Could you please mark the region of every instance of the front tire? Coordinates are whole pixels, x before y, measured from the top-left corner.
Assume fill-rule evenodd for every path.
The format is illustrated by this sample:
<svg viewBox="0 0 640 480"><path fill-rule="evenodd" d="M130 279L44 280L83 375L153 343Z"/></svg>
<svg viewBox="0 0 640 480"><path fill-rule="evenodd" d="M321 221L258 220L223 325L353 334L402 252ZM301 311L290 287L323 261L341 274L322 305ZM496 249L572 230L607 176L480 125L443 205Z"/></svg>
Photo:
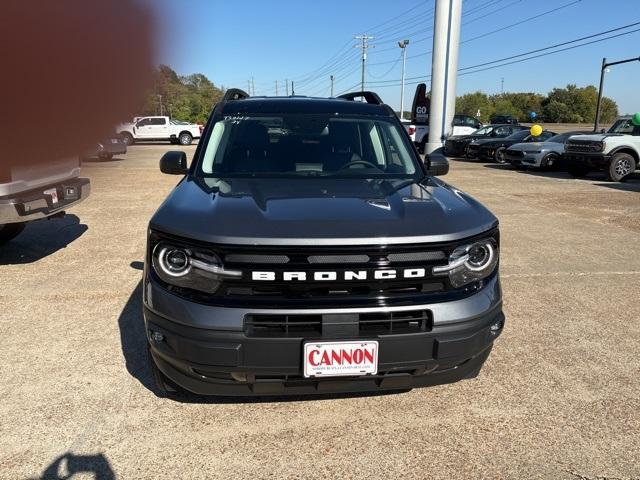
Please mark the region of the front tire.
<svg viewBox="0 0 640 480"><path fill-rule="evenodd" d="M104 161L108 161L112 160L114 154L103 152L99 154L98 155L99 160Z"/></svg>
<svg viewBox="0 0 640 480"><path fill-rule="evenodd" d="M129 146L133 145L135 142L135 140L131 134L127 132L123 132L119 134L122 136L122 137L126 145Z"/></svg>
<svg viewBox="0 0 640 480"><path fill-rule="evenodd" d="M507 163L507 161L505 157L505 153L506 147L500 147L495 151L494 156L494 160L498 163L503 165Z"/></svg>
<svg viewBox="0 0 640 480"><path fill-rule="evenodd" d="M27 223L21 222L23 223L12 223L8 224L0 225L0 245L2 245L13 239L23 231Z"/></svg>
<svg viewBox="0 0 640 480"><path fill-rule="evenodd" d="M540 166L541 169L545 170L550 169L557 166L557 165L559 161L559 156L553 153L550 153L545 156L542 160Z"/></svg>
<svg viewBox="0 0 640 480"><path fill-rule="evenodd" d="M629 154L625 153L616 153L612 158L606 171L606 177L608 181L624 182L628 176L634 172L636 167L635 159Z"/></svg>
<svg viewBox="0 0 640 480"><path fill-rule="evenodd" d="M186 132L184 132L179 135L179 143L182 145L191 145L193 138L191 134Z"/></svg>

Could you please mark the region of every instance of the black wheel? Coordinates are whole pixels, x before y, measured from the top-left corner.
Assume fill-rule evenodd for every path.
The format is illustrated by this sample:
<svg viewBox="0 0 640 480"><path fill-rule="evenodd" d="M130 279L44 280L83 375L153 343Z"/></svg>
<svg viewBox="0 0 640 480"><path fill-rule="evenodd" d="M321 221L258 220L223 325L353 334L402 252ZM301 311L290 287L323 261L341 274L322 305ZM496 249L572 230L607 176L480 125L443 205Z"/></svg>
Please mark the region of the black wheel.
<svg viewBox="0 0 640 480"><path fill-rule="evenodd" d="M133 137L130 133L126 132L123 132L119 134L122 136L124 143L128 146L132 145L136 142L135 141Z"/></svg>
<svg viewBox="0 0 640 480"><path fill-rule="evenodd" d="M147 353L149 366L153 377L154 384L161 394L165 396L175 396L182 392L182 389L170 380L157 366L151 354L150 347L147 342Z"/></svg>
<svg viewBox="0 0 640 480"><path fill-rule="evenodd" d="M505 164L508 162L507 161L505 157L505 153L506 147L500 147L495 151L494 155L494 159L497 163L501 164Z"/></svg>
<svg viewBox="0 0 640 480"><path fill-rule="evenodd" d="M187 132L184 132L180 134L178 139L180 144L183 145L190 145L192 142L193 138L191 134Z"/></svg>
<svg viewBox="0 0 640 480"><path fill-rule="evenodd" d="M0 245L1 245L11 240L21 233L24 229L26 224L24 223L11 223L9 224L0 225Z"/></svg>
<svg viewBox="0 0 640 480"><path fill-rule="evenodd" d="M550 169L557 166L559 160L559 156L557 154L553 153L548 153L542 160L540 165L541 169Z"/></svg>
<svg viewBox="0 0 640 480"><path fill-rule="evenodd" d="M636 165L635 159L630 154L624 153L617 153L612 158L606 171L606 176L607 180L619 182L624 182L627 177L635 171Z"/></svg>
<svg viewBox="0 0 640 480"><path fill-rule="evenodd" d="M111 153L106 152L102 152L98 154L98 158L103 161L109 161L113 158L113 154Z"/></svg>
<svg viewBox="0 0 640 480"><path fill-rule="evenodd" d="M573 163L568 165L568 173L572 176L576 178L582 178L586 176L589 172L590 170L589 168L585 166L580 164Z"/></svg>

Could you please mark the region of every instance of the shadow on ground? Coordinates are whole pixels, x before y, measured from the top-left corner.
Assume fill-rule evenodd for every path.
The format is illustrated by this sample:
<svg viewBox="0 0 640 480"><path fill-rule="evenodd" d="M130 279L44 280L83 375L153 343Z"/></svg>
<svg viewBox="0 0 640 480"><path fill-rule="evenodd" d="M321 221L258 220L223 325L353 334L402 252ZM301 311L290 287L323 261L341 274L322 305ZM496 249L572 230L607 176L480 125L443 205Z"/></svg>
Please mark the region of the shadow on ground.
<svg viewBox="0 0 640 480"><path fill-rule="evenodd" d="M44 219L28 223L24 231L0 248L0 265L22 264L31 263L46 257L65 247L77 239L88 229L87 225L80 223L80 219L76 215L68 214L61 218Z"/></svg>
<svg viewBox="0 0 640 480"><path fill-rule="evenodd" d="M55 461L48 465L40 477L36 477L30 480L63 480L78 478L92 478L96 480L115 480L116 476L107 459L103 454L87 455L78 455L68 452L53 460ZM86 476L90 473L90 477Z"/></svg>
<svg viewBox="0 0 640 480"><path fill-rule="evenodd" d="M142 282L140 281L131 294L118 319L122 351L128 373L135 378L147 389L160 398L167 397L155 385L149 365L149 359L146 346L146 336L142 306ZM285 396L241 397L202 396L184 392L169 397L170 399L182 403L214 404L231 403L261 403L328 400L340 398L349 398L383 396L407 392L406 391L366 392L336 394ZM131 267L137 269L139 262L132 262Z"/></svg>

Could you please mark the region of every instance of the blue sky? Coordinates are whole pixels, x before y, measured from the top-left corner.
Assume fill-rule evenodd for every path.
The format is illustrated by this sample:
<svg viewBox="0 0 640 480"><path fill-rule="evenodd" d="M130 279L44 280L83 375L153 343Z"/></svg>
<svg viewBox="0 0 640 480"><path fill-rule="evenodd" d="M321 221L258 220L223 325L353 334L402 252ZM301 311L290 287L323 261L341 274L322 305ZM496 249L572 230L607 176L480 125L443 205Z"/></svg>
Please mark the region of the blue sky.
<svg viewBox="0 0 640 480"><path fill-rule="evenodd" d="M247 80L253 76L257 95L274 95L276 79L279 84L279 93L284 94L284 79L296 80L296 94L328 96L330 87L329 75L334 73L336 94L358 84L360 79L359 51L355 47L354 35L364 33L375 36L368 54L367 88L378 92L387 103L399 108L401 67L398 39L410 39L407 53L407 77L425 77L430 74L434 0L281 0L277 1L255 0L234 1L222 0L143 0L149 4L156 14L159 27L157 61L172 66L179 74L204 73L218 86L247 88ZM464 68L583 37L640 21L640 1L634 0L464 0L459 67ZM502 77L505 91L533 91L542 93L572 83L579 85L597 84L602 57L614 60L640 56L640 31L627 35L536 59L458 77L457 95L478 90L488 93L500 93ZM606 78L605 94L616 100L622 113L640 112L640 90L637 86L640 75L640 62L612 67ZM407 85L405 108L409 108L415 85ZM531 21L527 18L567 5ZM609 35L640 29L639 25ZM472 39L504 27L503 31ZM527 20L514 28L508 25Z"/></svg>

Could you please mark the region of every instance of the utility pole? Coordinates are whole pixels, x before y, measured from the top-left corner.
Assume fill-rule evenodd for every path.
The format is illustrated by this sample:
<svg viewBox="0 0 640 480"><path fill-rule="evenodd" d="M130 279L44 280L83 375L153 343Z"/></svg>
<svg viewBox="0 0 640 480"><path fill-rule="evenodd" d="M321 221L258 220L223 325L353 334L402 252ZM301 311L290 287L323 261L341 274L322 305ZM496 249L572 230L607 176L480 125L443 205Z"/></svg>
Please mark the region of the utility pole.
<svg viewBox="0 0 640 480"><path fill-rule="evenodd" d="M502 77L501 80L501 93L503 96L504 92L504 77Z"/></svg>
<svg viewBox="0 0 640 480"><path fill-rule="evenodd" d="M278 95L278 80L275 80L275 91L277 97Z"/></svg>
<svg viewBox="0 0 640 480"><path fill-rule="evenodd" d="M287 96L289 96L289 88L288 79L285 79L286 95Z"/></svg>
<svg viewBox="0 0 640 480"><path fill-rule="evenodd" d="M255 96L255 88L254 77L252 76L251 80L251 84L252 96Z"/></svg>
<svg viewBox="0 0 640 480"><path fill-rule="evenodd" d="M156 95L158 96L160 109L160 116L162 116L164 115L163 111L162 96L161 94Z"/></svg>
<svg viewBox="0 0 640 480"><path fill-rule="evenodd" d="M355 36L354 38L361 41L361 45L356 45L356 49L357 48L361 49L361 91L364 91L365 79L365 67L367 55L367 48L374 48L374 46L369 45L369 41L374 39L375 37L363 34Z"/></svg>
<svg viewBox="0 0 640 480"><path fill-rule="evenodd" d="M292 91L291 95L294 96L295 96L295 94L294 81L291 81L291 93Z"/></svg>
<svg viewBox="0 0 640 480"><path fill-rule="evenodd" d="M334 75L330 75L330 81L331 85L330 92L330 97L333 98L334 96Z"/></svg>
<svg viewBox="0 0 640 480"><path fill-rule="evenodd" d="M609 71L608 67L615 65L632 62L640 61L640 57L633 58L617 61L607 63L606 58L603 58L602 62L600 80L596 109L596 113L594 127L594 132L598 132L601 109L601 103L603 94L603 90L604 78L605 73Z"/></svg>
<svg viewBox="0 0 640 480"><path fill-rule="evenodd" d="M251 96L251 80L247 80L248 84L247 94L248 92Z"/></svg>
<svg viewBox="0 0 640 480"><path fill-rule="evenodd" d="M401 112L400 119L403 120L404 118L404 100L405 78L406 56L406 48L409 43L408 39L398 42L399 47L402 49L402 56L403 60L402 65L401 93L400 106L400 114Z"/></svg>

